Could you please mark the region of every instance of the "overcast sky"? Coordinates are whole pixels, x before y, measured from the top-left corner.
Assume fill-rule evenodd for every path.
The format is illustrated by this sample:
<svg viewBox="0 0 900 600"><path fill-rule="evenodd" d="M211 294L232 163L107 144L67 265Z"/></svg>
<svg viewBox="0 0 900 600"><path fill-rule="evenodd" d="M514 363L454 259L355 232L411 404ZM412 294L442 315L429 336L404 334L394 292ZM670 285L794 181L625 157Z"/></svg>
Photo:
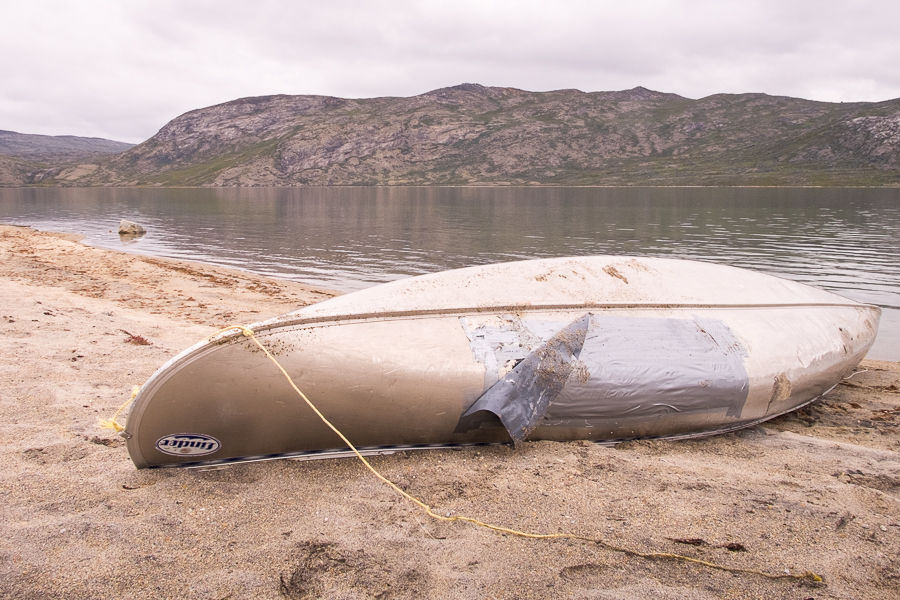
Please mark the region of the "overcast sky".
<svg viewBox="0 0 900 600"><path fill-rule="evenodd" d="M169 120L189 110L243 97L272 94L320 94L346 97L409 96L465 82L538 91L569 88L591 91L621 90L639 86L695 98L717 93L761 92L827 101L877 101L900 97L900 3L895 0L714 0L471 1L467 0L423 1L125 0L1 0L0 19L0 128L26 133L83 135L138 142L150 137Z"/></svg>

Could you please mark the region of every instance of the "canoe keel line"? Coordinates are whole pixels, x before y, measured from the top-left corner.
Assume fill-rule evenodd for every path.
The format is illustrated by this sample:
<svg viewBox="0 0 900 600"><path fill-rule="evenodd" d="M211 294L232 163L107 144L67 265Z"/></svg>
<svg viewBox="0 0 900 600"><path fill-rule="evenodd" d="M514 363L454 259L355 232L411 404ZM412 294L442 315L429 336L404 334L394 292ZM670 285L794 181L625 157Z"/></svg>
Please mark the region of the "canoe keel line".
<svg viewBox="0 0 900 600"><path fill-rule="evenodd" d="M683 260L612 257L581 257L488 265L401 280L335 298L249 327L254 334L322 413L365 454L381 454L403 449L546 440L588 440L610 442L649 437L691 437L730 431L772 418L813 401L851 373L874 341L881 310L802 284L739 269ZM177 355L149 379L136 399L124 432L130 455L138 468L202 466L291 457L316 458L348 455L346 445L300 400L268 357L239 331L220 333Z"/></svg>

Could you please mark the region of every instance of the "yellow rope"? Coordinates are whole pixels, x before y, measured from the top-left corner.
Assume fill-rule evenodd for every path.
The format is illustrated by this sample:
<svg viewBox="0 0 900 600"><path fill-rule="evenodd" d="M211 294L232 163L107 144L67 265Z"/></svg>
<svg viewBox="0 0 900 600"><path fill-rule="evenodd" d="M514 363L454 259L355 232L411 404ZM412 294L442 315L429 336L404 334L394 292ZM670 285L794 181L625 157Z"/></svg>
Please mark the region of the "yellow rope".
<svg viewBox="0 0 900 600"><path fill-rule="evenodd" d="M210 336L212 338L222 333L235 329L241 330L243 335L251 339L279 369L294 390L329 428L337 434L369 471L403 497L421 508L428 516L441 521L462 521L492 530L532 539L570 539L592 543L609 550L646 559L666 559L692 563L723 571L757 575L773 579L803 579L819 582L823 581L821 577L811 572L800 574L773 574L751 569L734 568L678 554L659 552L651 552L647 553L614 545L602 540L569 533L561 533L541 534L525 532L484 522L470 517L460 516L444 516L434 512L430 506L406 492L378 472L347 438L326 418L296 385L291 377L264 345L257 339L253 331L245 326L231 325Z"/></svg>
<svg viewBox="0 0 900 600"><path fill-rule="evenodd" d="M140 391L140 386L133 386L131 398L123 404L109 420L99 420L98 423L100 427L114 430L118 433L124 431L125 427L117 422L117 418L122 411L130 404L131 404Z"/></svg>

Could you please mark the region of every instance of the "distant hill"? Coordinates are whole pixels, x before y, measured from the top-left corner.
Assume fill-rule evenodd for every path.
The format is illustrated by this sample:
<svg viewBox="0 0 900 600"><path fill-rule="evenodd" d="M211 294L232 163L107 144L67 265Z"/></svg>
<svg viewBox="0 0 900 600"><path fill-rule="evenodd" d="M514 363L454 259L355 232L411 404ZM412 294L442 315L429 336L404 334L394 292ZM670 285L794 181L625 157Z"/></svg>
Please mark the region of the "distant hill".
<svg viewBox="0 0 900 600"><path fill-rule="evenodd" d="M99 138L70 136L55 136L24 134L10 131L0 130L0 155L15 156L25 159L38 160L55 159L62 156L70 157L81 156L90 156L98 154L112 154L122 152L135 146L132 144Z"/></svg>
<svg viewBox="0 0 900 600"><path fill-rule="evenodd" d="M63 171L51 182L66 185L284 186L309 185L789 185L900 185L900 99L874 103L829 103L760 94L719 94L696 100L640 88L625 91L585 93L577 90L538 92L465 84L407 98L346 99L320 96L272 96L241 99L187 113L171 121L152 138L124 152L77 171Z"/></svg>
<svg viewBox="0 0 900 600"><path fill-rule="evenodd" d="M132 144L99 138L68 136L55 136L24 134L0 129L0 185L16 185L32 183L57 176L69 165L74 165L83 161L97 161L108 155L125 151L135 146Z"/></svg>

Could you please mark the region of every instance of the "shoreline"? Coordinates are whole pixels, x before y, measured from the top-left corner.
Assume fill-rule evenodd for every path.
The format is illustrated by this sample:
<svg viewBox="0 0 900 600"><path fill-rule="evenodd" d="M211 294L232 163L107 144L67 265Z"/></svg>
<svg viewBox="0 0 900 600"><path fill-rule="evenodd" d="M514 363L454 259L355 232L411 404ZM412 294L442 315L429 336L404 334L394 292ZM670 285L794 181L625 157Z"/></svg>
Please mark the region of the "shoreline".
<svg viewBox="0 0 900 600"><path fill-rule="evenodd" d="M573 541L523 539L456 523L434 522L379 482L353 459L261 462L214 470L135 471L120 439L97 427L166 360L226 324L259 321L335 295L331 291L218 267L98 249L27 228L0 225L0 593L0 598L368 598L532 598L757 597L895 598L900 589L900 363L877 361L811 406L753 428L699 440L628 442L612 448L581 442L403 452L371 460L386 476L439 510L528 531L577 533L643 552L671 552L729 566L779 574L816 572L825 582L734 574L668 560L648 560ZM148 345L125 342L131 336L143 337Z"/></svg>

